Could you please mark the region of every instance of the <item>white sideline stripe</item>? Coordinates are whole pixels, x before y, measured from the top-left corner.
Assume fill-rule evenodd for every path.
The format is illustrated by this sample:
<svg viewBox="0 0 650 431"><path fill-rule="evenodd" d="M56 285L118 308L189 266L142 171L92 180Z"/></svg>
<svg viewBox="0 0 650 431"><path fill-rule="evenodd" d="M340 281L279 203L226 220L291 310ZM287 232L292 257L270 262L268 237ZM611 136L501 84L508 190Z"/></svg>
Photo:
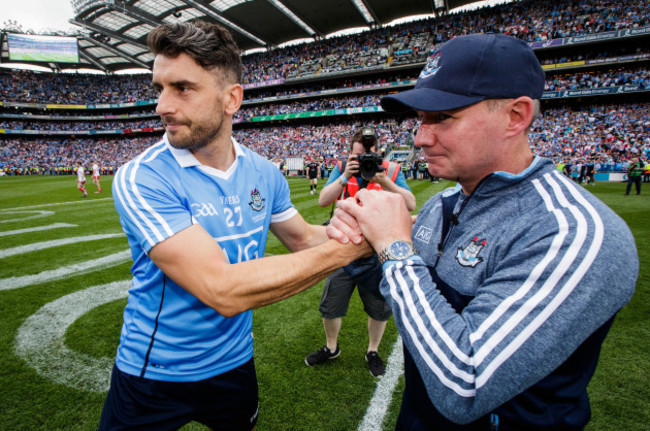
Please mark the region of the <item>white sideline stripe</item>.
<svg viewBox="0 0 650 431"><path fill-rule="evenodd" d="M59 223L54 223L54 224L43 226L31 228L21 229L8 231L0 232L0 237L5 236L20 234L38 231L41 231L54 229L68 227L75 227L79 226L75 224Z"/></svg>
<svg viewBox="0 0 650 431"><path fill-rule="evenodd" d="M38 374L56 383L80 390L95 392L104 392L108 390L114 357L95 358L89 355L71 350L65 344L65 335L67 328L84 314L103 304L127 297L132 281L126 280L90 287L64 296L45 305L34 314L27 318L18 330L14 350L16 355L24 359L28 365L34 368Z"/></svg>
<svg viewBox="0 0 650 431"><path fill-rule="evenodd" d="M113 234L108 234L83 236L47 241L11 248L10 249L0 250L0 259L19 254L21 254L55 247L74 243L91 241L125 236L125 233L115 233Z"/></svg>
<svg viewBox="0 0 650 431"><path fill-rule="evenodd" d="M81 272L93 271L116 265L131 259L131 255L130 250L125 250L114 254L97 259L87 261L53 270L44 271L38 274L32 275L0 279L0 291L14 289L45 282L52 281L68 277Z"/></svg>
<svg viewBox="0 0 650 431"><path fill-rule="evenodd" d="M56 203L42 204L29 206L10 208L4 209L0 209L0 212L29 209L36 208L47 207L51 206L66 205L67 206L77 204L86 204L100 202L109 200L111 201L113 200L112 196L107 198L104 198L88 200L62 202Z"/></svg>
<svg viewBox="0 0 650 431"><path fill-rule="evenodd" d="M403 374L403 368L404 362L402 344L402 339L398 336L396 341L393 346L391 354L388 359L385 374L378 384L362 422L359 426L358 431L372 431L381 430L384 419L393 397L393 393L398 382L399 376Z"/></svg>
<svg viewBox="0 0 650 431"><path fill-rule="evenodd" d="M50 216L56 213L53 211L46 211L42 210L40 211L5 211L0 214L4 214L2 215L9 214L17 214L32 213L36 213L35 215L27 216L20 217L12 219L1 220L0 223L6 223L41 218Z"/></svg>

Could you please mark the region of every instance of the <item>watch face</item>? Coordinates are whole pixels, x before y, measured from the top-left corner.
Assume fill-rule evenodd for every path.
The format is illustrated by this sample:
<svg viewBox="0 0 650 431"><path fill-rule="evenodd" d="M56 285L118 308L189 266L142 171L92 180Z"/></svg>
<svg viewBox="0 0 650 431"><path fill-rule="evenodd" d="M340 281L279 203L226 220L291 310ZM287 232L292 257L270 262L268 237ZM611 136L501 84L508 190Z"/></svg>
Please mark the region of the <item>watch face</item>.
<svg viewBox="0 0 650 431"><path fill-rule="evenodd" d="M390 245L389 249L392 259L404 259L412 254L412 245L405 241L395 241Z"/></svg>

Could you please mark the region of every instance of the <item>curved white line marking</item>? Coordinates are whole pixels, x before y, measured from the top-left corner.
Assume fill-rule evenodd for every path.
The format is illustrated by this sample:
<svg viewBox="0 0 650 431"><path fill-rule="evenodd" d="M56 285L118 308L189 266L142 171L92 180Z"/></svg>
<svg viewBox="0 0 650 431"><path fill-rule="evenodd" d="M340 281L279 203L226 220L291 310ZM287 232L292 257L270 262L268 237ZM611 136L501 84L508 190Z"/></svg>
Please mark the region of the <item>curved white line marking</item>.
<svg viewBox="0 0 650 431"><path fill-rule="evenodd" d="M86 354L73 351L66 347L64 343L65 332L70 325L85 313L100 305L127 297L131 281L120 281L98 286L95 286L69 294L45 305L25 321L18 330L14 351L20 357L40 375L57 383L77 389L95 392L103 392L108 390L114 357L96 358Z"/></svg>

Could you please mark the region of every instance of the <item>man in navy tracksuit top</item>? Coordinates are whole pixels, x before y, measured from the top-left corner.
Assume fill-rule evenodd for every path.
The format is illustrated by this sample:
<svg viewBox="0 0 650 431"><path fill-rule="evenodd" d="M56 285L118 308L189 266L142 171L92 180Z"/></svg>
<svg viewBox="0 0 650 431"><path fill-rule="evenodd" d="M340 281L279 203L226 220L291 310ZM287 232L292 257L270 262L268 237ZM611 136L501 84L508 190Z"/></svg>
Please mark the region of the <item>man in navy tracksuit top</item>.
<svg viewBox="0 0 650 431"><path fill-rule="evenodd" d="M414 143L423 149L432 176L458 181L458 186L435 195L423 207L414 226L399 195L361 190L354 198L339 203L340 215L331 222L328 233L332 238L359 228L383 261L384 277L379 288L391 306L405 347L405 390L396 430L581 430L591 419L586 387L596 367L600 348L616 314L631 298L639 268L634 240L626 224L598 199L562 175L550 160L532 155L526 134L537 112L544 85L544 74L531 49L523 41L504 35L486 34L456 37L434 52L413 90L383 98L382 107L388 111L414 109L422 120Z"/></svg>

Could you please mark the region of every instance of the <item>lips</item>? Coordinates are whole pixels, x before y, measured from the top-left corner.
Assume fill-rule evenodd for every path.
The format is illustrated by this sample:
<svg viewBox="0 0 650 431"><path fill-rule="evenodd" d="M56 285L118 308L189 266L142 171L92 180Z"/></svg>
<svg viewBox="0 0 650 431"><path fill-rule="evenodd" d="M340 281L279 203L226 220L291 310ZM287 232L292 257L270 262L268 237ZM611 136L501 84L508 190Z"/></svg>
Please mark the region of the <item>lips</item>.
<svg viewBox="0 0 650 431"><path fill-rule="evenodd" d="M177 121L174 117L169 116L167 117L161 117L162 124L166 127L170 127L181 126L185 125L185 123Z"/></svg>
<svg viewBox="0 0 650 431"><path fill-rule="evenodd" d="M163 119L163 123L165 127L168 132L174 132L187 125L185 123L164 121Z"/></svg>
<svg viewBox="0 0 650 431"><path fill-rule="evenodd" d="M182 124L170 124L169 123L165 124L166 131L174 131L179 129L184 125Z"/></svg>

